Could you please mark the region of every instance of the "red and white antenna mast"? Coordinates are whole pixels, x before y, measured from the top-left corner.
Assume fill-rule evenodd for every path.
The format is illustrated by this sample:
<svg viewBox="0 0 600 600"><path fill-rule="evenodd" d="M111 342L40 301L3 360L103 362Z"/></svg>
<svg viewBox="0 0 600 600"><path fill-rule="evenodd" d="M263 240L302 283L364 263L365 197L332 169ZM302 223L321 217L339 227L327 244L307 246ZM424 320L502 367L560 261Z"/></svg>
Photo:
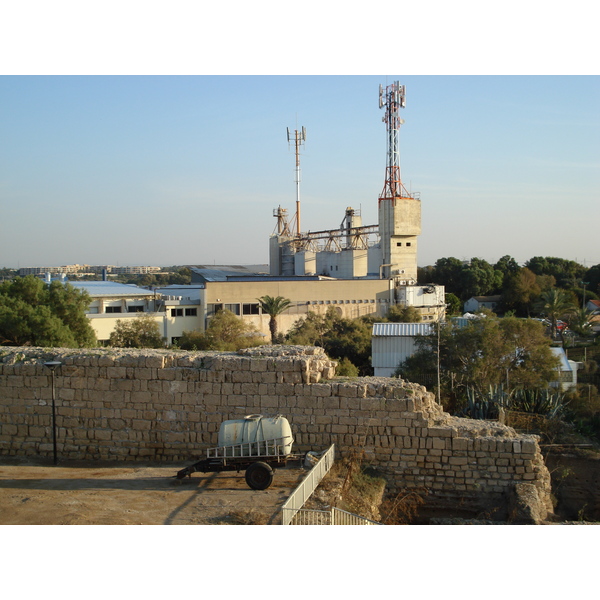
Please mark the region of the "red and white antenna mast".
<svg viewBox="0 0 600 600"><path fill-rule="evenodd" d="M300 148L304 143L306 139L306 131L305 127L302 127L301 131L295 130L293 137L288 127L287 130L287 135L288 143L295 143L295 149L296 163L295 172L296 194L296 214L295 218L296 222L296 233L299 238L301 232L300 219L300 183L301 179L300 174Z"/></svg>
<svg viewBox="0 0 600 600"><path fill-rule="evenodd" d="M412 197L403 185L401 181L399 141L400 126L405 122L399 115L399 108L405 108L406 102L405 86L397 81L383 88L380 84L379 107L385 109L385 114L381 121L386 122L387 136L387 156L386 177L384 187L380 196L380 200L407 197Z"/></svg>

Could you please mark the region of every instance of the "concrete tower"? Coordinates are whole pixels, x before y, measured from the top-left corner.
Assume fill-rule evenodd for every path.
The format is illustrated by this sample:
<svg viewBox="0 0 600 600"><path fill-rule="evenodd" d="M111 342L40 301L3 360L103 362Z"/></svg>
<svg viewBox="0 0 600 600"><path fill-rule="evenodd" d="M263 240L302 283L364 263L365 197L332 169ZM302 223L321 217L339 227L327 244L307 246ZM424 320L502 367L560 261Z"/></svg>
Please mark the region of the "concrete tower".
<svg viewBox="0 0 600 600"><path fill-rule="evenodd" d="M387 160L385 184L379 199L379 229L382 258L381 273L384 278L394 278L407 282L417 282L417 237L421 232L421 203L418 193L409 193L401 182L399 139L400 127L404 122L399 116L400 108L405 108L405 87L396 82L384 88L380 85L380 107L385 109L384 121L387 129Z"/></svg>

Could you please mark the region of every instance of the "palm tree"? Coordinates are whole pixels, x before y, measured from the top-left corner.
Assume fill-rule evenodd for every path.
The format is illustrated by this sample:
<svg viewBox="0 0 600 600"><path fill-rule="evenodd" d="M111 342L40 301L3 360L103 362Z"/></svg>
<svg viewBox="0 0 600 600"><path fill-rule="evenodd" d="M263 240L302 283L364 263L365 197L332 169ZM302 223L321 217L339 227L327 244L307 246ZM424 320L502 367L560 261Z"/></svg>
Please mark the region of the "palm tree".
<svg viewBox="0 0 600 600"><path fill-rule="evenodd" d="M584 307L585 308L579 308L570 315L569 325L571 329L584 336L593 333L591 327L592 323L591 322L593 316L593 312Z"/></svg>
<svg viewBox="0 0 600 600"><path fill-rule="evenodd" d="M285 298L281 296L273 297L266 295L259 298L258 299L262 312L270 316L269 328L271 333L271 342L274 343L277 335L277 324L276 317L285 311L291 304L291 300Z"/></svg>
<svg viewBox="0 0 600 600"><path fill-rule="evenodd" d="M555 338L557 330L557 321L562 317L572 314L576 308L570 296L565 290L558 288L552 288L541 294L539 301L536 304L537 311L549 318L551 322L551 331L552 339Z"/></svg>

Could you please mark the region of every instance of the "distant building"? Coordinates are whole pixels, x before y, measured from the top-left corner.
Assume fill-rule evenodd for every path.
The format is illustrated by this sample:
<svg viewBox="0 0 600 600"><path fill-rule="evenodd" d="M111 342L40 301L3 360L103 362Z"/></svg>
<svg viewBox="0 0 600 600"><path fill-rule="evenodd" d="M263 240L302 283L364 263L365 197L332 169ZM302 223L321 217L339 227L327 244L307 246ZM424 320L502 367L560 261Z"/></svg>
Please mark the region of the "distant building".
<svg viewBox="0 0 600 600"><path fill-rule="evenodd" d="M466 301L463 306L464 312L470 313L474 313L482 309L488 309L494 312L501 299L501 295L496 295L492 296L475 296Z"/></svg>
<svg viewBox="0 0 600 600"><path fill-rule="evenodd" d="M109 281L89 281L85 282L69 282L74 288L87 291L93 300L86 312L99 342L107 343L118 320L131 320L142 314L149 314L156 321L167 344L171 344L181 337L183 331L190 331L201 328L200 300L193 297L193 292L185 296L177 294L165 294L131 285L121 284Z"/></svg>
<svg viewBox="0 0 600 600"><path fill-rule="evenodd" d="M122 266L122 267L107 265L94 266L74 264L76 265L67 265L56 267L26 267L18 269L18 276L23 277L29 275L46 275L47 273L54 274L64 274L68 275L90 273L125 274L148 274L161 272L162 268L154 266Z"/></svg>
<svg viewBox="0 0 600 600"><path fill-rule="evenodd" d="M374 323L372 331L372 356L371 361L375 376L391 377L399 365L415 353L417 349L416 340L419 336L430 335L433 331L432 325L428 323Z"/></svg>
<svg viewBox="0 0 600 600"><path fill-rule="evenodd" d="M582 367L582 363L574 361L568 359L564 349L561 347L551 347L552 353L559 358L560 364L556 380L550 382L550 386L561 390L562 391L568 391L577 387L577 370Z"/></svg>
<svg viewBox="0 0 600 600"><path fill-rule="evenodd" d="M209 269L192 268L192 283L204 285L204 289L200 291L200 304L205 318L204 327L208 326L209 319L220 310L227 309L254 325L265 334L269 333L269 316L261 313L258 299L266 295L275 297L280 296L291 300L291 306L278 318L279 332L286 333L294 322L308 313L324 314L329 308L333 308L339 316L347 318L366 316L384 317L392 304L415 306L424 321L434 321L440 319L445 306L443 286L404 286L398 290L393 279L381 278L338 279L322 276L273 276L257 274L251 275L245 272L213 267Z"/></svg>

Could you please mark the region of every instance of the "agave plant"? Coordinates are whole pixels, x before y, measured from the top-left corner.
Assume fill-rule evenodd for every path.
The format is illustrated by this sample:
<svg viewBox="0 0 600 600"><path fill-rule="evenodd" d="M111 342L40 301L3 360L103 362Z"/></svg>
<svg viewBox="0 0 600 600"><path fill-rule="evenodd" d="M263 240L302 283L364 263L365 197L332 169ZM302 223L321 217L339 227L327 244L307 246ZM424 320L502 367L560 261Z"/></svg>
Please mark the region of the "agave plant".
<svg viewBox="0 0 600 600"><path fill-rule="evenodd" d="M561 392L548 389L518 389L514 394L510 404L510 409L515 411L538 414L551 418L559 417L564 411L568 403L565 400L565 394Z"/></svg>
<svg viewBox="0 0 600 600"><path fill-rule="evenodd" d="M463 410L461 415L475 419L489 420L498 418L499 414L500 408L508 408L510 403L511 393L505 391L502 385L489 386L487 393L483 394L470 387L467 390L467 404Z"/></svg>

